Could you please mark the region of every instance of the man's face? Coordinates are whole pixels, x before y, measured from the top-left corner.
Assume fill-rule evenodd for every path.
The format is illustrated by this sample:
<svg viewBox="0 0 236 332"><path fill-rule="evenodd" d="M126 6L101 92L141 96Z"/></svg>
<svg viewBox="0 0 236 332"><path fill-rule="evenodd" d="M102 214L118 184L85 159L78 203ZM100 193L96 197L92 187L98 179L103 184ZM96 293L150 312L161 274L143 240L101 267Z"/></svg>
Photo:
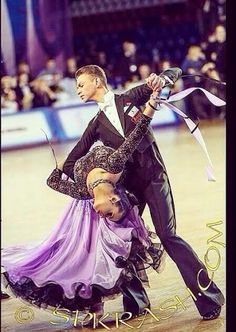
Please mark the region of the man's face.
<svg viewBox="0 0 236 332"><path fill-rule="evenodd" d="M85 102L86 102L90 100L95 100L94 98L97 90L96 83L96 78L88 74L82 74L77 78L76 83L77 89L77 93L81 99Z"/></svg>

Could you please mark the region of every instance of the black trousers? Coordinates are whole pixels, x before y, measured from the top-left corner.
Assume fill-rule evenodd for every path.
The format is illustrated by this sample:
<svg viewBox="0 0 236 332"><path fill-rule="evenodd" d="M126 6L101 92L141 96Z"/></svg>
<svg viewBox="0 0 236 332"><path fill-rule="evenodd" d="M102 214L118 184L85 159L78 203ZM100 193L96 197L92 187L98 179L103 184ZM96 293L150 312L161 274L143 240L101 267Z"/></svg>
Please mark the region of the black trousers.
<svg viewBox="0 0 236 332"><path fill-rule="evenodd" d="M123 297L123 302L124 312L130 312L134 315L137 315L142 314L145 308L149 308L150 307L150 303L146 292L143 286L141 281L138 277L134 276L131 281L122 284L120 287Z"/></svg>
<svg viewBox="0 0 236 332"><path fill-rule="evenodd" d="M140 208L140 213L144 208L146 202L149 208L152 219L156 232L168 254L176 264L183 278L186 285L192 292L196 299L194 302L200 314L203 315L220 305L224 304L224 297L222 293L215 283L210 281L205 265L201 262L189 244L176 234L176 222L174 202L170 185L166 170L157 147L153 146L143 159L145 163L135 167L126 180L130 190L134 192L143 203ZM202 270L199 277L199 281L202 286L210 285L207 290L203 291L199 288L197 276L200 270Z"/></svg>

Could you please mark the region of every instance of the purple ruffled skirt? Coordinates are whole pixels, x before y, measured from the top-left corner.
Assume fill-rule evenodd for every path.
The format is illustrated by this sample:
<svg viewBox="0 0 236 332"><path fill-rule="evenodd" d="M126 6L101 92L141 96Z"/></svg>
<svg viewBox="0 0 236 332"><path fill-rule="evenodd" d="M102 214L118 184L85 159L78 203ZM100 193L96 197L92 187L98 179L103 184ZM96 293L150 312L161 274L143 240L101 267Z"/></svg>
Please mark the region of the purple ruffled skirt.
<svg viewBox="0 0 236 332"><path fill-rule="evenodd" d="M152 257L146 251L152 247L147 230L138 214L138 210L135 206L122 221L118 223L112 222L97 215L93 209L91 200L77 200L73 199L68 205L59 221L46 240L35 247L19 246L10 247L2 250L2 265L5 271L3 275L5 285L11 289L15 295L31 303L44 308L48 306L63 307L72 310L88 310L93 305L100 302L104 296L111 296L120 292L119 287L120 283L124 282L128 275L132 277L132 273L140 267L146 259ZM132 262L132 271L124 265L117 263L128 261ZM146 274L143 269L143 281L147 281Z"/></svg>

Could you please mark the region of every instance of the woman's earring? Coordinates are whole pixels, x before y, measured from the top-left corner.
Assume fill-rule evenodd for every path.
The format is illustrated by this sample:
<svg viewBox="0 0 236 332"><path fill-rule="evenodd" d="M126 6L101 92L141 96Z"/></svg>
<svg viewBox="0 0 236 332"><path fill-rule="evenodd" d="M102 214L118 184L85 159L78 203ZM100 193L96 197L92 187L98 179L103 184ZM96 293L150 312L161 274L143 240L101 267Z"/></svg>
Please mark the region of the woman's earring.
<svg viewBox="0 0 236 332"><path fill-rule="evenodd" d="M120 201L122 199L118 197L113 197L111 198L110 199L111 203L114 204Z"/></svg>
<svg viewBox="0 0 236 332"><path fill-rule="evenodd" d="M110 198L111 203L114 204L118 201L116 197L111 197L113 198Z"/></svg>

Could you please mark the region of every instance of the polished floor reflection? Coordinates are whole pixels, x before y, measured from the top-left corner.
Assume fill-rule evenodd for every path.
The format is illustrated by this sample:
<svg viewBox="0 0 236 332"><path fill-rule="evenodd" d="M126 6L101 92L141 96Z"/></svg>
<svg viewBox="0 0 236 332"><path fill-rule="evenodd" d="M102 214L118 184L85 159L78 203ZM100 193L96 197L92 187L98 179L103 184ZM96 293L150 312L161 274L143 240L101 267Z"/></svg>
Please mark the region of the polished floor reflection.
<svg viewBox="0 0 236 332"><path fill-rule="evenodd" d="M200 126L203 135L215 168L216 182L208 182L205 172L206 159L199 146L184 124L176 128L163 128L155 131L158 143L167 167L172 186L175 201L177 218L177 231L194 249L202 261L209 259L208 264L213 266L217 264L216 260L220 260L217 269L214 274L214 280L225 295L225 250L223 246L216 243L217 251L212 250L210 240L216 233L210 226L215 224L215 228L223 233L217 241L225 243L225 129L223 121L203 121ZM46 237L56 222L70 198L51 190L46 184L46 179L55 165L49 146L43 146L32 149L14 151L2 153L2 247L18 244L39 242ZM106 326L112 330L122 330L157 331L164 332L168 331L181 332L225 332L225 305L220 316L217 320L207 322L202 321L185 285L174 263L167 256L165 270L160 274L150 271L150 286L147 290L152 306L151 312L141 318L129 320L129 327L121 323ZM78 331L73 325L75 318L72 317L67 325L52 325L54 317L50 311L46 311L30 306L14 298L2 301L2 331L6 332L21 331ZM112 314L122 311L121 298L107 301L105 305L105 312ZM71 142L54 146L59 161L63 160L75 143ZM153 230L148 208L144 211L144 221ZM108 330L100 324L96 329L83 327L84 330ZM23 318L19 323L19 317Z"/></svg>

